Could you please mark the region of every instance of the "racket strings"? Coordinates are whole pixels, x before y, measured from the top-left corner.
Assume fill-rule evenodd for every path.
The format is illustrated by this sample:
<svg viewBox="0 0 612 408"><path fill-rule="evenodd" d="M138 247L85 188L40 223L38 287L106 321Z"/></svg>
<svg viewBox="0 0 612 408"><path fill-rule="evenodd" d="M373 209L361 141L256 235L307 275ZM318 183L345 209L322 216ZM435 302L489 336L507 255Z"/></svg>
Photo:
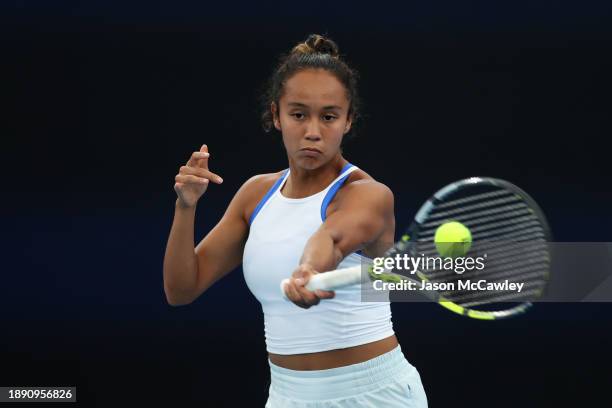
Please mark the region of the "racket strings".
<svg viewBox="0 0 612 408"><path fill-rule="evenodd" d="M498 246L511 244L513 242L519 243L530 242L537 242L543 240L546 236L545 232L540 230L539 228L531 228L526 230L519 230L496 238L494 237L490 237L485 241L478 241L478 245L485 247L485 245ZM419 242L418 249L418 253L429 254L431 255L438 254L434 241L432 239L427 241ZM469 256L472 252L471 250L468 254Z"/></svg>
<svg viewBox="0 0 612 408"><path fill-rule="evenodd" d="M494 307L495 303L507 301L531 300L541 294L547 282L550 259L547 246L548 230L538 215L520 195L513 191L494 186L487 186L487 190L468 188L461 189L433 202L415 237L415 255L432 256L439 256L434 241L436 230L443 223L449 221L459 221L468 227L472 236L472 247L466 256L474 258L481 257L486 258L483 269L467 269L459 275L454 268L430 269L421 271L429 281L440 283L454 283L446 286L452 289L441 292L444 298L465 307L480 305L488 305ZM488 290L459 288L458 282L468 280L475 282L483 279L488 283L521 282L523 286L520 292L507 286L504 290L500 284Z"/></svg>
<svg viewBox="0 0 612 408"><path fill-rule="evenodd" d="M515 252L517 258L507 257L496 259L494 265L487 264L481 270L475 269L458 274L453 270L445 269L434 269L422 271L429 280L438 281L452 280L449 278L463 279L475 277L476 278L502 276L508 276L507 271L520 271L520 267L531 265L546 267L548 263L547 261L548 252L542 248L537 248L532 252L527 254L524 252ZM545 262L542 261L544 258Z"/></svg>
<svg viewBox="0 0 612 408"><path fill-rule="evenodd" d="M467 221L477 222L477 225L471 229L472 234L476 233L483 230L492 229L497 226L513 225L523 221L534 219L533 214L529 212L529 209L523 205L522 211L510 211L500 212L494 215L484 216L481 212L472 214L471 220L460 219L464 217L453 218L453 220L462 222L463 223L467 223ZM425 228L423 229L433 236L435 232L435 228ZM425 236L425 231L420 235ZM436 229L439 224L437 222Z"/></svg>
<svg viewBox="0 0 612 408"><path fill-rule="evenodd" d="M520 231L521 238L525 240L538 238L538 232L545 233L541 221L520 195L505 189L497 189L483 193L476 193L469 190L461 192L468 197L448 198L443 202L433 205L427 217L427 221L420 225L417 241L433 241L437 227L444 221L453 220L464 223L471 231L473 241L498 237L507 238L509 234L515 234ZM490 197L503 197L493 199ZM533 237L528 235L534 233Z"/></svg>
<svg viewBox="0 0 612 408"><path fill-rule="evenodd" d="M447 208L466 204L471 202L488 200L492 198L512 194L512 193L506 190L495 190L487 192L478 194L471 195L463 198L456 199L452 201L444 201L437 205L437 209L443 209Z"/></svg>
<svg viewBox="0 0 612 408"><path fill-rule="evenodd" d="M511 196L494 200L478 203L463 207L459 207L444 211L438 211L439 206L435 204L435 211L430 214L428 221L438 220L446 218L452 218L454 219L462 214L470 213L477 210L486 209L503 205L514 204L521 201L514 195Z"/></svg>
<svg viewBox="0 0 612 408"><path fill-rule="evenodd" d="M495 221L503 218L519 216L527 214L531 214L529 208L524 205L524 203L517 203L488 210L466 215L457 215L454 219L463 223L473 219L477 219L484 223L490 221ZM427 231L433 227L437 228L440 224L439 220L422 224L420 227ZM501 213L501 216L497 215Z"/></svg>
<svg viewBox="0 0 612 408"><path fill-rule="evenodd" d="M507 234L516 234L517 231L524 230L535 233L533 237L521 237L524 239L536 238L538 231L543 233L545 232L540 220L529 208L525 203L515 203L512 207L505 206L501 208L490 208L497 204L492 202L488 203L482 203L478 210L484 209L484 211L476 211L469 213L469 217L463 216L459 216L454 212L444 211L443 221L452 220L462 222L469 228L472 233L472 239L475 241L487 238L493 238L499 236L507 238ZM433 241L437 227L443 222L442 221L434 222L429 221L422 225L419 234L418 241ZM437 214L435 208L432 213L432 219ZM459 209L459 212L465 214L465 209ZM537 227L533 230L529 230L529 227Z"/></svg>
<svg viewBox="0 0 612 408"><path fill-rule="evenodd" d="M446 276L446 278L437 277L429 280L433 282L453 283L453 289L444 291L443 296L454 303L467 307L467 300L472 304L489 304L501 301L505 299L523 299L531 301L542 293L547 283L548 266L534 261L531 265L513 265L503 270L499 270L476 277L466 277ZM464 282L468 281L472 284L476 284L476 288L459 286L459 280ZM509 283L518 283L522 284L519 292L517 286L513 287ZM484 281L483 286L478 283L482 280Z"/></svg>
<svg viewBox="0 0 612 408"><path fill-rule="evenodd" d="M472 235L472 239L476 240L498 236L504 236L508 233L516 231L518 228L522 229L526 229L529 227L539 226L540 222L532 216L527 216L525 217L514 217L498 222L488 223L470 228ZM433 241L434 236L432 233L432 236L427 238ZM422 238L418 239L422 241Z"/></svg>
<svg viewBox="0 0 612 408"><path fill-rule="evenodd" d="M484 279L488 283L502 283L507 279L510 281L519 281L527 285L539 285L543 287L547 280L544 278L545 266L538 264L529 266L507 271L504 273L498 273L493 276L481 276L476 279L472 278L470 280L477 283L479 280ZM461 290L454 288L456 289L445 292L447 297L459 297L471 291L465 289ZM459 279L450 276L449 279L431 279L432 282L451 283L456 284ZM483 295L483 297L487 295L486 291ZM516 293L520 296L520 291ZM465 281L467 279L463 278L461 279Z"/></svg>
<svg viewBox="0 0 612 408"><path fill-rule="evenodd" d="M475 254L481 256L485 254L489 256L505 255L507 257L515 257L520 254L524 255L526 253L520 251L547 251L548 247L546 241L541 237L533 241L529 241L527 245L524 242L488 241L476 244L474 250Z"/></svg>
<svg viewBox="0 0 612 408"><path fill-rule="evenodd" d="M526 289L533 288L538 288L543 289L547 283L548 265L541 262L536 258L532 258L524 262L507 263L495 268L486 268L478 272L486 272L477 274L463 275L459 277L455 274L441 273L437 276L427 277L432 282L454 283L454 290L449 290L444 293L445 297L460 304L465 299L481 298L483 302L493 300L499 294L507 294L508 296L523 297ZM479 288L474 290L464 289L459 289L458 280L468 280L474 283L484 280L487 283L503 283L507 280L510 282L519 282L523 284L520 292L509 289L499 290L491 290L483 291Z"/></svg>
<svg viewBox="0 0 612 408"><path fill-rule="evenodd" d="M512 237L504 237L511 239L510 241L506 240L493 240L493 239L475 243L468 253L469 257L479 253L493 254L504 253L517 247L525 247L525 242L520 239L521 235L512 234ZM432 241L431 243L419 243L419 253L423 256L439 256L435 245ZM533 240L527 241L530 243L546 243L544 233L538 233ZM528 236L532 236L531 231Z"/></svg>

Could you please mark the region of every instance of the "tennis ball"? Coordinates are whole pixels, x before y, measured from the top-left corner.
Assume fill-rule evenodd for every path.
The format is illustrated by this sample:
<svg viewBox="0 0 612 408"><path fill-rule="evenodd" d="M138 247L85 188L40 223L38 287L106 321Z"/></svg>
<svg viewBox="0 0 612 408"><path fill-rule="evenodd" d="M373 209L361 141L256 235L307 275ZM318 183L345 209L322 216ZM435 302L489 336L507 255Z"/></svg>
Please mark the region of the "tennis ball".
<svg viewBox="0 0 612 408"><path fill-rule="evenodd" d="M459 222L455 221L452 221L441 224L437 229L435 233L434 242L438 252L441 256L453 258L463 256L468 252L471 246L472 240L471 232L466 226Z"/></svg>

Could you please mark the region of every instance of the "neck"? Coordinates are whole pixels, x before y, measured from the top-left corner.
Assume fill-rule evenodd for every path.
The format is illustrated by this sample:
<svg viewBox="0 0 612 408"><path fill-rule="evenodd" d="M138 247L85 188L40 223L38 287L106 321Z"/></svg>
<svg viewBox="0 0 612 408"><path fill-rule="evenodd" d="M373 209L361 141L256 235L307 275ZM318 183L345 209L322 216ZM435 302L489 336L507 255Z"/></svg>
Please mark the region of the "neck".
<svg viewBox="0 0 612 408"><path fill-rule="evenodd" d="M334 159L319 168L313 169L305 169L297 166L293 160L289 158L290 172L289 177L282 190L283 195L289 198L303 198L318 193L324 189L339 175L342 168L349 162L339 154Z"/></svg>

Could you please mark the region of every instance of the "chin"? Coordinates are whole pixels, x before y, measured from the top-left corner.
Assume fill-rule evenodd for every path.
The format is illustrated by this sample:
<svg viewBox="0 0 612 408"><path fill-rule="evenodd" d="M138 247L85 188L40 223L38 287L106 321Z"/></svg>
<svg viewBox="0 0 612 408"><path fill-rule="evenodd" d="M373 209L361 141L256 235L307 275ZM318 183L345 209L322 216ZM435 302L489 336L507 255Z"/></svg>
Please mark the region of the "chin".
<svg viewBox="0 0 612 408"><path fill-rule="evenodd" d="M301 167L308 170L313 170L318 168L322 166L324 162L320 159L302 158L296 160L300 167Z"/></svg>

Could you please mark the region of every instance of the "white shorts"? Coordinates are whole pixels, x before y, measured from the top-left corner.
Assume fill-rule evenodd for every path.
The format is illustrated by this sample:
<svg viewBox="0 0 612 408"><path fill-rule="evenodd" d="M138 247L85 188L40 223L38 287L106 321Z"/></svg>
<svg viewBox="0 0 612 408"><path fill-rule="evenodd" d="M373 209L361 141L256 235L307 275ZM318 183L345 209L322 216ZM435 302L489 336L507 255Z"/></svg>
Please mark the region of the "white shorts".
<svg viewBox="0 0 612 408"><path fill-rule="evenodd" d="M301 371L282 368L269 361L271 376L268 399L265 408L357 408L361 407L382 408L427 408L427 400L418 370L407 361L399 346L384 354L361 363L330 369Z"/></svg>

